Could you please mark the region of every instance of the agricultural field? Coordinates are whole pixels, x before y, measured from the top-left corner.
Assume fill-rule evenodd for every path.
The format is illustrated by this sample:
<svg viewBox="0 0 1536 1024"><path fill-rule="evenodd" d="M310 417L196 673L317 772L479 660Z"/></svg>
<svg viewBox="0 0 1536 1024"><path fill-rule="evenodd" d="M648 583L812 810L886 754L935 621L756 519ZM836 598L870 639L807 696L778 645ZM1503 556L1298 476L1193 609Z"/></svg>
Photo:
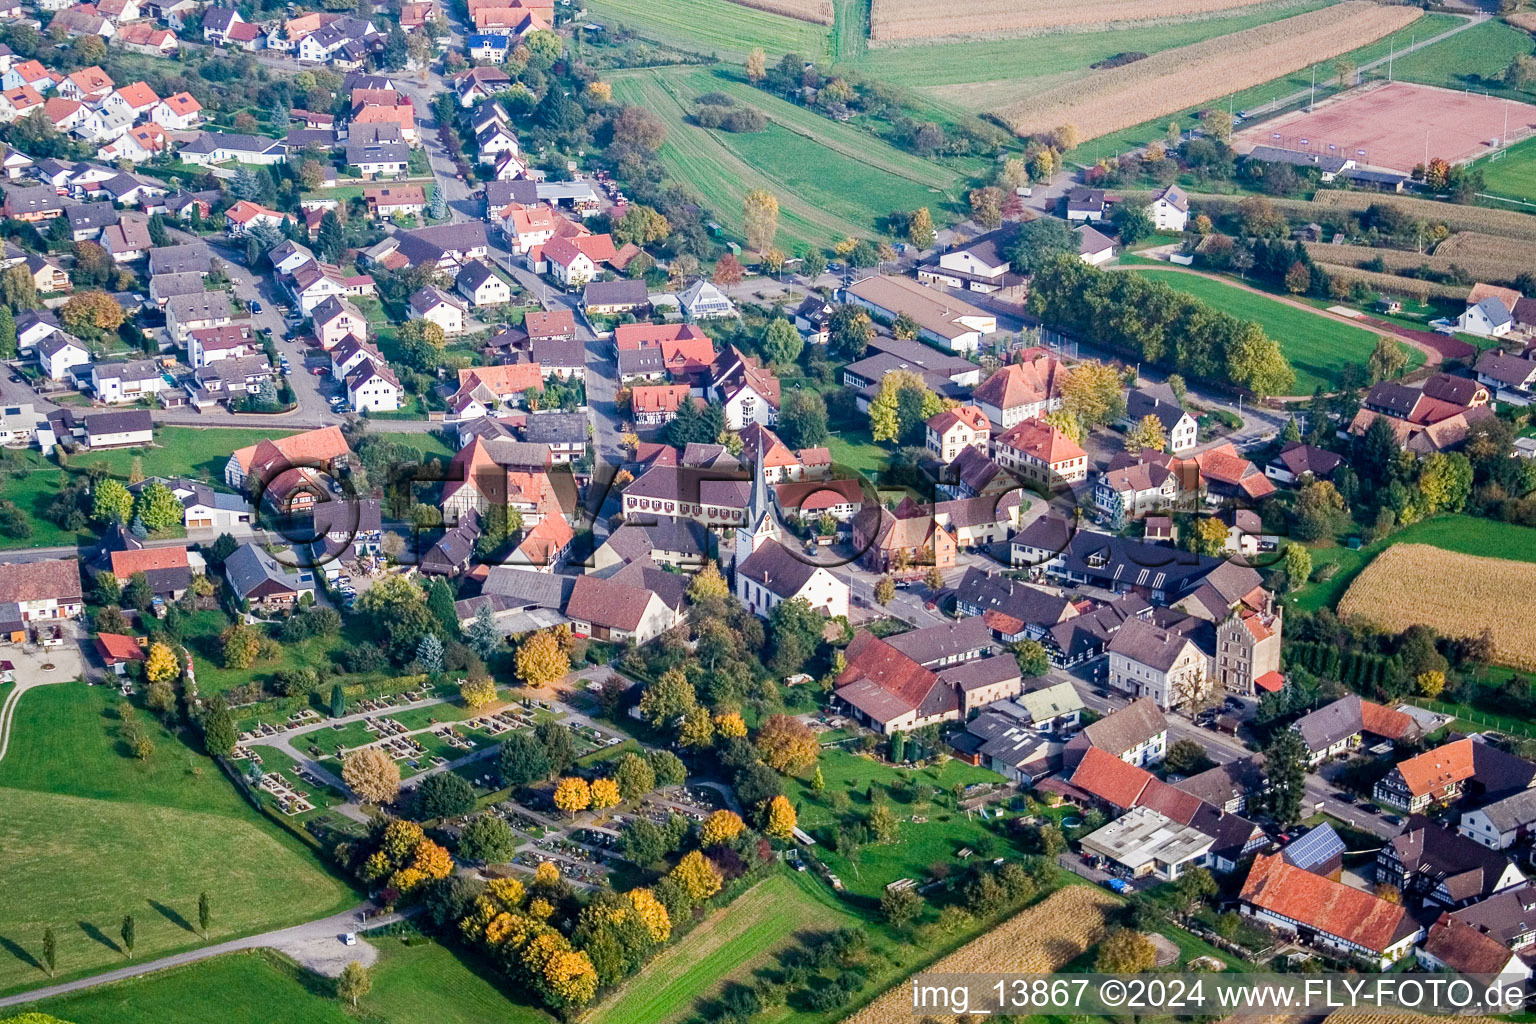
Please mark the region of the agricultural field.
<svg viewBox="0 0 1536 1024"><path fill-rule="evenodd" d="M333 983L301 969L287 959L268 952L233 954L123 982L52 999L27 1007L78 1024L207 1024L207 994L217 992L219 1021L224 1024L355 1024L360 1018L378 1024L416 1024L427 1019L437 1024L549 1024L551 1018L537 1009L512 1001L474 965L463 962L442 945L415 937L410 944L389 936L368 938L381 952L373 969L373 989L361 999L356 1017L333 997Z"/></svg>
<svg viewBox="0 0 1536 1024"><path fill-rule="evenodd" d="M831 0L732 0L732 2L745 7L821 25L831 25L833 21L833 6Z"/></svg>
<svg viewBox="0 0 1536 1024"><path fill-rule="evenodd" d="M0 903L0 992L41 984L46 978L38 965L44 928L54 926L58 937L58 974L63 978L123 963L118 934L123 915L132 914L136 923L135 957L151 957L203 944L194 927L200 892L208 891L214 910L213 941L313 920L340 911L357 900L347 885L324 871L310 852L252 810L211 762L187 748L143 710L136 713L156 747L144 761L133 758L119 736L121 703L113 690L79 684L61 684L33 689L17 705L8 754L0 766L0 849L10 854L6 896Z"/></svg>
<svg viewBox="0 0 1536 1024"><path fill-rule="evenodd" d="M587 1024L625 1024L642 1021L652 1024L665 1024L688 1014L698 1001L714 994L729 980L750 981L750 972L773 952L791 943L796 934L862 926L862 919L837 907L824 893L818 880L778 873L752 887L726 907L716 911L648 965L587 1017Z"/></svg>
<svg viewBox="0 0 1536 1024"><path fill-rule="evenodd" d="M1443 86L1456 89L1474 89L1497 96L1530 101L1536 98L1536 87L1527 84L1522 90L1506 86L1502 79L1503 72L1516 56L1531 54L1533 47L1531 35L1493 18L1428 48L1407 55L1394 63L1394 79L1401 81Z"/></svg>
<svg viewBox="0 0 1536 1024"><path fill-rule="evenodd" d="M1134 272L1151 276L1177 290L1187 293L1239 318L1258 322L1278 344L1296 372L1296 394L1311 394L1319 385L1332 390L1345 366L1363 364L1376 344L1377 333L1341 321L1325 314L1296 306L1208 277L1175 271L1146 268ZM1402 346L1411 367L1422 364L1424 357L1418 350Z"/></svg>
<svg viewBox="0 0 1536 1024"><path fill-rule="evenodd" d="M1504 151L1502 155L1496 155L1479 162L1478 166L1483 172L1487 192L1492 195L1508 197L1529 202L1536 202L1536 139L1529 139Z"/></svg>
<svg viewBox="0 0 1536 1024"><path fill-rule="evenodd" d="M1069 885L928 967L927 973L959 973L983 971L990 973L1044 973L1060 968L1095 944L1105 929L1107 915L1121 900L1097 886ZM911 989L904 983L845 1020L844 1024L885 1024L911 1014Z"/></svg>
<svg viewBox="0 0 1536 1024"><path fill-rule="evenodd" d="M1300 201L1276 201L1283 203L1300 202L1302 206L1336 210L1363 211L1374 203L1389 206L1409 215L1433 223L1443 223L1453 231L1474 231L1507 238L1536 242L1536 219L1526 213L1446 203L1397 195L1386 195L1330 189L1318 191L1311 204Z"/></svg>
<svg viewBox="0 0 1536 1024"><path fill-rule="evenodd" d="M811 60L823 61L830 57L830 32L825 26L757 8L759 4L744 5L724 0L689 0L685 3L644 0L594 0L586 5L591 20L619 24L654 42L693 52L715 55L740 64L754 48L761 48L774 59L786 52L796 52ZM798 8L816 7L819 0L769 0L777 5Z"/></svg>
<svg viewBox="0 0 1536 1024"><path fill-rule="evenodd" d="M676 179L698 194L727 233L739 238L744 232L743 198L748 190L761 187L777 195L780 203L778 246L790 252L798 246L828 246L849 235L864 237L874 233L876 220L893 210L930 206L936 221L944 221L946 208L957 199L960 180L957 173L901 152L850 127L841 126L756 90L735 92L770 118L764 132L736 134L700 128L686 121L694 98L707 92L732 90L731 80L708 71L688 69L684 73L652 71L613 77L615 97L646 107L668 124L668 136L658 155Z"/></svg>
<svg viewBox="0 0 1536 1024"><path fill-rule="evenodd" d="M1328 243L1306 243L1305 248L1317 262L1335 266L1365 267L1378 261L1385 266L1387 273L1398 273L1426 266L1440 273L1459 267L1480 281L1508 284L1520 273L1533 265L1527 245L1514 240L1478 236L1497 245L1484 245L1480 254L1471 242L1463 242L1447 251L1451 239L1439 245L1433 255L1364 245L1336 245ZM1501 249L1509 254L1501 257L1495 254Z"/></svg>
<svg viewBox="0 0 1536 1024"><path fill-rule="evenodd" d="M1428 544L1396 544L1375 558L1355 579L1338 605L1339 617L1370 623L1394 633L1416 624L1427 625L1448 636L1475 636L1489 629L1493 638L1496 662L1518 668L1536 670L1536 629L1523 612L1524 598L1536 584L1536 563L1450 552Z"/></svg>
<svg viewBox="0 0 1536 1024"><path fill-rule="evenodd" d="M1196 17L1247 6L1261 0L1033 0L957 0L937 7L928 0L874 0L871 12L871 43L881 43L974 35L1002 36L1047 31L1059 32L1072 26L1121 24L1133 22Z"/></svg>
<svg viewBox="0 0 1536 1024"><path fill-rule="evenodd" d="M1065 83L998 110L998 116L1019 134L1047 131L1065 123L1075 124L1085 140L1128 128L1182 109L1192 100L1201 104L1268 80L1332 58L1400 29L1423 15L1415 8L1385 7L1359 0L1344 3L1189 46L1167 50L1131 64L1105 70L1087 80Z"/></svg>

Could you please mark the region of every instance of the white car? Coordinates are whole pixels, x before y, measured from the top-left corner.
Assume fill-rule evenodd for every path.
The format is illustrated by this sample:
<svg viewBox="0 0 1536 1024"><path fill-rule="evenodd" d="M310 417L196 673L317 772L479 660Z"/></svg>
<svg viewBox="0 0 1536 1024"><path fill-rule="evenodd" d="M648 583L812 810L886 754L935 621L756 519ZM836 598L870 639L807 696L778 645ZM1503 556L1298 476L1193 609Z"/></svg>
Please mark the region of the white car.
<svg viewBox="0 0 1536 1024"><path fill-rule="evenodd" d="M355 946L357 943L357 938L354 932L347 932L340 937L343 944L347 946Z"/></svg>

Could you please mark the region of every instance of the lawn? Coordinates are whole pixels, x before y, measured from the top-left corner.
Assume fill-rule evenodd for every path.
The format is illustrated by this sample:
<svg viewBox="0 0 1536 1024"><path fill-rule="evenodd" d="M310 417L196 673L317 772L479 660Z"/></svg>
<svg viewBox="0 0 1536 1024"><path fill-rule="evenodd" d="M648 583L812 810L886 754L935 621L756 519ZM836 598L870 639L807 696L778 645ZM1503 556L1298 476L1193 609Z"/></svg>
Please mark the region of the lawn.
<svg viewBox="0 0 1536 1024"><path fill-rule="evenodd" d="M750 981L750 971L775 950L791 944L796 934L863 925L862 919L829 903L814 879L777 873L736 898L730 906L717 911L650 963L587 1018L587 1024L663 1024L686 1015L699 1000L719 991L727 980Z"/></svg>
<svg viewBox="0 0 1536 1024"><path fill-rule="evenodd" d="M125 478L130 474L134 457L142 458L142 470L146 477L188 477L223 486L224 469L231 453L237 449L259 443L263 439L279 439L297 433L292 430L253 428L164 426L156 428L154 447L117 449L100 452L89 452L71 461L71 467L105 465L113 475Z"/></svg>
<svg viewBox="0 0 1536 1024"><path fill-rule="evenodd" d="M1400 543L1427 544L1457 553L1484 556L1494 553L1499 558L1536 563L1536 529L1470 516L1453 515L1439 517L1411 525L1376 544L1354 550L1341 546L1318 547L1312 550L1314 568L1331 562L1340 568L1330 580L1308 584L1288 598L1297 608L1308 611L1335 606L1357 574L1373 558L1388 547Z"/></svg>
<svg viewBox="0 0 1536 1024"><path fill-rule="evenodd" d="M650 71L613 78L616 98L645 107L667 123L669 131L659 155L673 177L701 198L714 220L736 239L744 234L743 198L748 190L761 187L777 195L781 207L777 245L786 251L805 244L824 248L849 235L874 236L877 219L894 209L933 208L940 222L947 199L941 188L958 188L958 176L944 168L921 161L844 126L808 114L763 94L742 96L773 118L764 132L740 134L701 129L685 121L695 96L730 85L730 80L690 69L685 72Z"/></svg>
<svg viewBox="0 0 1536 1024"><path fill-rule="evenodd" d="M1477 165L1483 172L1487 191L1492 194L1536 202L1536 139L1529 139L1510 148L1501 155L1481 161Z"/></svg>
<svg viewBox="0 0 1536 1024"><path fill-rule="evenodd" d="M478 965L465 964L440 944L420 940L410 946L393 937L371 938L382 954L373 969L373 988L360 1002L357 1015L347 1012L333 996L333 983L304 971L278 955L262 952L234 954L108 986L54 999L28 1007L79 1024L204 1024L216 1014L221 1024L354 1024L360 1017L375 1024L415 1024L427 1020L440 1024L547 1024L552 1019L541 1011L513 1001L498 988L493 975Z"/></svg>
<svg viewBox="0 0 1536 1024"><path fill-rule="evenodd" d="M416 449L424 456L440 456L451 459L456 452L446 444L437 432L393 432L375 429L370 430L370 434L381 437L391 442Z"/></svg>
<svg viewBox="0 0 1536 1024"><path fill-rule="evenodd" d="M651 0L595 0L587 5L590 21L619 24L655 42L740 63L755 48L761 47L775 61L786 52L796 52L807 59L823 63L830 55L830 28L720 0L690 0L686 3Z"/></svg>
<svg viewBox="0 0 1536 1024"><path fill-rule="evenodd" d="M1340 371L1347 365L1364 365L1374 348L1377 334L1319 313L1313 313L1214 279L1179 272L1148 269L1135 272L1153 276L1177 290L1189 294L1239 318L1258 322L1269 336L1275 339L1295 370L1297 378L1292 394L1311 394L1319 386L1332 391L1337 384ZM1423 354L1406 346L1400 346L1409 357L1409 368L1422 364Z"/></svg>
<svg viewBox="0 0 1536 1024"><path fill-rule="evenodd" d="M233 687L256 681L270 683L278 670L332 665L335 653L346 643L344 634L310 638L299 643L282 643L279 658L263 661L248 669L227 669L223 667L221 632L231 624L229 618L222 611L210 610L188 615L183 624L183 643L194 656L199 690L205 696L225 691Z"/></svg>
<svg viewBox="0 0 1536 1024"><path fill-rule="evenodd" d="M124 914L136 918L136 958L155 956L202 944L194 929L200 892L209 892L214 912L213 941L285 926L335 913L356 901L348 887L318 866L311 853L248 807L212 762L191 751L142 710L137 713L155 743L155 752L143 762L130 757L119 741L118 697L112 689L63 683L30 691L18 704L9 753L0 766L0 851L9 865L5 899L0 901L0 943L10 955L0 957L0 992L42 984L46 979L37 964L44 928L56 928L61 978L120 965L119 927Z"/></svg>
<svg viewBox="0 0 1536 1024"><path fill-rule="evenodd" d="M1494 18L1436 44L1393 62L1393 78L1398 80L1457 89L1473 88L1481 92L1536 103L1536 90L1529 86L1519 89L1505 86L1501 76L1515 57L1531 54L1533 48L1530 34Z"/></svg>

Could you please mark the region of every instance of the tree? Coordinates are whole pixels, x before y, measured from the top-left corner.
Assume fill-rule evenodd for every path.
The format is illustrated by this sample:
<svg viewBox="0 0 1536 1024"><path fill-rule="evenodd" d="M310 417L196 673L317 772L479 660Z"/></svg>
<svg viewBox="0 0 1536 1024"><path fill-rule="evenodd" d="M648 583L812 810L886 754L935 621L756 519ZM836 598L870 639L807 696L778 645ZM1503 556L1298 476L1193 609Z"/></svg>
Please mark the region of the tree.
<svg viewBox="0 0 1536 1024"><path fill-rule="evenodd" d="M1268 337L1257 323L1245 322L1239 329L1236 337L1229 341L1226 353L1227 371L1233 382L1246 387L1258 397L1263 398L1288 392L1295 384L1295 373L1275 340Z"/></svg>
<svg viewBox="0 0 1536 1024"><path fill-rule="evenodd" d="M720 890L722 882L721 876L711 861L698 851L692 851L681 859L668 876L678 883L695 903L701 902L716 894Z"/></svg>
<svg viewBox="0 0 1536 1024"><path fill-rule="evenodd" d="M1262 804L1270 817L1283 827L1299 822L1303 815L1306 773L1310 763L1310 753L1300 734L1290 729L1280 729L1273 735L1263 753L1267 786Z"/></svg>
<svg viewBox="0 0 1536 1024"><path fill-rule="evenodd" d="M216 696L210 703L201 723L205 750L211 757L227 757L233 753L238 740L237 729L227 703L222 696Z"/></svg>
<svg viewBox="0 0 1536 1024"><path fill-rule="evenodd" d="M516 675L527 685L537 687L550 685L564 678L570 671L569 657L550 630L542 630L533 634L519 648L516 655Z"/></svg>
<svg viewBox="0 0 1536 1024"><path fill-rule="evenodd" d="M689 748L705 748L711 746L714 740L714 723L707 709L702 706L696 706L684 714L677 731L677 741L681 746Z"/></svg>
<svg viewBox="0 0 1536 1024"><path fill-rule="evenodd" d="M1203 867L1195 867L1185 871L1175 884L1174 888L1185 910L1191 910L1202 903L1211 899L1219 893L1220 888L1209 870Z"/></svg>
<svg viewBox="0 0 1536 1024"><path fill-rule="evenodd" d="M360 962L354 961L345 965L337 982L337 997L347 1001L355 1008L359 999L367 995L372 986L371 971Z"/></svg>
<svg viewBox="0 0 1536 1024"><path fill-rule="evenodd" d="M689 585L687 593L690 600L695 604L711 600L720 600L729 596L729 586L719 571L715 561L710 558L699 572L695 574Z"/></svg>
<svg viewBox="0 0 1536 1024"><path fill-rule="evenodd" d="M1146 206L1141 204L1121 203L1115 206L1110 219L1118 234L1122 245L1128 247L1133 246L1153 233L1155 226Z"/></svg>
<svg viewBox="0 0 1536 1024"><path fill-rule="evenodd" d="M749 81L756 85L766 77L766 57L762 47L756 47L748 55L745 66L746 73Z"/></svg>
<svg viewBox="0 0 1536 1024"><path fill-rule="evenodd" d="M1003 216L1002 212L1003 196L1002 190L994 186L987 186L969 191L968 200L971 219L984 229L990 230L999 226L1002 222Z"/></svg>
<svg viewBox="0 0 1536 1024"><path fill-rule="evenodd" d="M779 419L776 428L785 443L796 449L825 445L830 436L826 403L819 392L807 389L789 391L782 398Z"/></svg>
<svg viewBox="0 0 1536 1024"><path fill-rule="evenodd" d="M1185 738L1170 744L1165 754L1164 765L1170 772L1187 776L1196 774L1211 767L1213 763L1207 755L1204 748L1196 741Z"/></svg>
<svg viewBox="0 0 1536 1024"><path fill-rule="evenodd" d="M815 764L820 747L815 735L805 723L790 715L776 714L768 717L759 730L755 742L762 760L781 774L800 774Z"/></svg>
<svg viewBox="0 0 1536 1024"><path fill-rule="evenodd" d="M23 265L17 265L0 272L0 296L11 310L18 312L37 308L40 302L32 273Z"/></svg>
<svg viewBox="0 0 1536 1024"><path fill-rule="evenodd" d="M797 823L797 815L788 798L781 794L769 801L765 816L764 833L771 837L786 841L791 839Z"/></svg>
<svg viewBox="0 0 1536 1024"><path fill-rule="evenodd" d="M743 266L733 253L727 252L721 256L716 263L712 278L714 284L726 287L740 283L744 279L745 273Z"/></svg>
<svg viewBox="0 0 1536 1024"><path fill-rule="evenodd" d="M1305 485L1298 490L1293 507L1294 522L1291 533L1299 541L1312 541L1331 536L1339 530L1347 520L1345 504L1332 482L1326 481L1316 481Z"/></svg>
<svg viewBox="0 0 1536 1024"><path fill-rule="evenodd" d="M611 127L614 143L633 147L654 154L664 142L667 134L666 124L649 111L639 107L627 106L614 115L611 121Z"/></svg>
<svg viewBox="0 0 1536 1024"><path fill-rule="evenodd" d="M182 523L184 510L180 501L166 485L157 480L142 487L135 502L135 514L151 532L157 532L178 526Z"/></svg>
<svg viewBox="0 0 1536 1024"><path fill-rule="evenodd" d="M735 838L744 831L745 825L740 816L729 810L720 810L713 813L702 822L700 833L700 844L707 847L727 842Z"/></svg>
<svg viewBox="0 0 1536 1024"><path fill-rule="evenodd" d="M1217 109L1211 109L1202 112L1200 116L1206 133L1220 142L1224 143L1230 143L1233 127L1233 116L1228 112Z"/></svg>
<svg viewBox="0 0 1536 1024"><path fill-rule="evenodd" d="M915 889L910 888L893 890L888 888L882 894L880 901L880 909L886 921L897 931L903 930L912 923L921 911L923 906L923 899Z"/></svg>
<svg viewBox="0 0 1536 1024"><path fill-rule="evenodd" d="M1379 337L1367 363L1371 383L1392 379L1401 375L1407 364L1407 356L1402 346L1392 339L1384 335Z"/></svg>
<svg viewBox="0 0 1536 1024"><path fill-rule="evenodd" d="M105 524L124 524L131 518L134 499L133 496L121 482L115 479L107 478L96 484L93 492L92 503L93 518Z"/></svg>
<svg viewBox="0 0 1536 1024"><path fill-rule="evenodd" d="M1191 540L1195 551L1201 555L1212 556L1220 554L1227 546L1229 534L1227 526L1219 519L1213 516L1203 516L1196 520L1191 535Z"/></svg>
<svg viewBox="0 0 1536 1024"><path fill-rule="evenodd" d="M1313 563L1309 550L1299 544L1291 543L1284 546L1282 556L1282 563L1287 579L1287 590L1292 592L1303 586L1310 578Z"/></svg>
<svg viewBox="0 0 1536 1024"><path fill-rule="evenodd" d="M554 803L557 808L568 813L573 821L577 812L587 809L591 805L592 799L591 789L586 780L578 776L571 776L560 779L556 785L553 797Z"/></svg>
<svg viewBox="0 0 1536 1024"><path fill-rule="evenodd" d="M697 705L697 696L693 686L681 671L674 669L666 671L655 683L648 686L642 695L639 705L642 715L651 726L659 728L670 724L690 711Z"/></svg>
<svg viewBox="0 0 1536 1024"><path fill-rule="evenodd" d="M1051 217L1043 217L1020 225L1003 253L1020 274L1032 274L1045 266L1058 255L1068 252L1075 257L1078 251L1078 236L1064 221Z"/></svg>
<svg viewBox="0 0 1536 1024"><path fill-rule="evenodd" d="M173 651L166 643L156 642L150 645L145 665L145 678L152 683L173 682L180 674L180 665Z"/></svg>
<svg viewBox="0 0 1536 1024"><path fill-rule="evenodd" d="M1091 429L1114 420L1122 414L1125 407L1120 374L1112 366L1089 359L1075 366L1065 375L1061 386L1063 409L1075 416L1085 429Z"/></svg>
<svg viewBox="0 0 1536 1024"><path fill-rule="evenodd" d="M1045 675L1050 669L1049 655L1044 646L1037 641L1025 639L1013 645L1012 651L1023 675L1029 677Z"/></svg>
<svg viewBox="0 0 1536 1024"><path fill-rule="evenodd" d="M745 235L748 247L761 253L771 246L778 229L779 203L775 195L763 189L757 188L747 192L744 198Z"/></svg>
<svg viewBox="0 0 1536 1024"><path fill-rule="evenodd" d="M59 312L60 322L73 333L86 337L98 337L105 332L117 330L127 317L121 305L103 291L92 289L74 293Z"/></svg>
<svg viewBox="0 0 1536 1024"><path fill-rule="evenodd" d="M198 917L200 930L204 939L208 937L212 921L211 901L208 891L202 891L199 896Z"/></svg>
<svg viewBox="0 0 1536 1024"><path fill-rule="evenodd" d="M465 635L466 644L483 660L488 661L501 648L501 637L494 620L494 614L488 605L482 605L477 611L475 617Z"/></svg>
<svg viewBox="0 0 1536 1024"><path fill-rule="evenodd" d="M14 317L9 308L4 306L0 306L0 359L10 359L16 356L18 348L18 341L17 330Z"/></svg>
<svg viewBox="0 0 1536 1024"><path fill-rule="evenodd" d="M496 702L496 687L493 679L485 676L481 676L468 679L459 686L460 697L469 709L477 710Z"/></svg>
<svg viewBox="0 0 1536 1024"><path fill-rule="evenodd" d="M645 758L637 754L632 753L624 755L615 769L614 777L621 799L630 802L637 800L656 787L656 776L653 768Z"/></svg>
<svg viewBox="0 0 1536 1024"><path fill-rule="evenodd" d="M667 787L681 785L686 781L686 768L680 758L670 751L660 750L647 751L646 759L653 771L657 787Z"/></svg>
<svg viewBox="0 0 1536 1024"><path fill-rule="evenodd" d="M762 346L763 353L771 363L777 366L788 366L794 363L803 348L803 340L798 330L786 318L778 317L771 320L765 329Z"/></svg>
<svg viewBox="0 0 1536 1024"><path fill-rule="evenodd" d="M535 729L535 735L543 745L551 772L561 772L568 768L576 759L576 752L574 735L570 728L560 723L547 721L539 724Z"/></svg>
<svg viewBox="0 0 1536 1024"><path fill-rule="evenodd" d="M808 249L802 257L801 270L808 281L815 282L826 270L828 261L824 253L817 249Z"/></svg>
<svg viewBox="0 0 1536 1024"><path fill-rule="evenodd" d="M882 606L886 605L894 598L896 590L894 579L888 575L880 578L875 585L873 595L876 602Z"/></svg>
<svg viewBox="0 0 1536 1024"><path fill-rule="evenodd" d="M488 864L505 862L510 859L520 842L506 821L493 814L482 814L471 820L461 831L457 852L460 857L467 860L477 860Z"/></svg>
<svg viewBox="0 0 1536 1024"><path fill-rule="evenodd" d="M442 772L425 778L416 789L414 800L416 816L421 819L436 819L456 817L472 810L475 804L475 793L469 782L453 772Z"/></svg>
<svg viewBox="0 0 1536 1024"><path fill-rule="evenodd" d="M1118 974L1138 973L1151 970L1156 964L1156 950L1151 941L1145 934L1129 929L1119 928L1111 931L1100 944L1094 967L1095 973Z"/></svg>
<svg viewBox="0 0 1536 1024"><path fill-rule="evenodd" d="M57 949L57 942L53 926L47 926L44 931L43 938L43 955L50 977L54 976L56 971Z"/></svg>
<svg viewBox="0 0 1536 1024"><path fill-rule="evenodd" d="M929 209L925 207L919 207L912 215L908 223L907 230L908 241L919 250L926 250L936 242L936 231Z"/></svg>
<svg viewBox="0 0 1536 1024"><path fill-rule="evenodd" d="M444 671L444 649L441 639L434 632L426 632L419 639L416 652L416 660L421 669L428 674L435 675Z"/></svg>
<svg viewBox="0 0 1536 1024"><path fill-rule="evenodd" d="M1150 413L1144 416L1127 431L1125 438L1125 447L1128 452L1137 453L1144 449L1151 449L1161 452L1166 448L1167 438L1162 422L1156 415Z"/></svg>
<svg viewBox="0 0 1536 1024"><path fill-rule="evenodd" d="M899 440L914 433L923 422L944 409L944 401L928 388L926 382L915 370L891 370L882 375L880 388L868 406L872 435L875 441Z"/></svg>
<svg viewBox="0 0 1536 1024"><path fill-rule="evenodd" d="M621 793L617 782L610 778L598 778L591 783L591 805L594 810L601 810L618 805L621 800Z"/></svg>
<svg viewBox="0 0 1536 1024"><path fill-rule="evenodd" d="M381 748L371 746L350 751L342 761L342 779L356 796L363 801L376 804L387 804L396 799L400 786L400 768Z"/></svg>
<svg viewBox="0 0 1536 1024"><path fill-rule="evenodd" d="M550 761L544 744L534 735L519 731L511 734L501 745L498 756L499 770L504 784L514 789L521 788L548 776L551 771Z"/></svg>
<svg viewBox="0 0 1536 1024"><path fill-rule="evenodd" d="M135 918L131 915L125 915L122 920L120 928L120 935L127 958L131 959L134 951L136 936Z"/></svg>
<svg viewBox="0 0 1536 1024"><path fill-rule="evenodd" d="M345 698L344 689L338 681L332 686L329 704L330 713L333 718L343 717L345 710Z"/></svg>

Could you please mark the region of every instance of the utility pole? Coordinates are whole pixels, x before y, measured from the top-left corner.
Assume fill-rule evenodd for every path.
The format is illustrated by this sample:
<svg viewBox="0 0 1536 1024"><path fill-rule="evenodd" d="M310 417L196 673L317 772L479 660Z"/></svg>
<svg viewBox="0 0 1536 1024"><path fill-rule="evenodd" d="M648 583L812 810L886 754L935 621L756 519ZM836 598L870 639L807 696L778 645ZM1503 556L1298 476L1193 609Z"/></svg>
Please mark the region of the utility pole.
<svg viewBox="0 0 1536 1024"><path fill-rule="evenodd" d="M1395 36L1389 42L1389 71L1388 76L1389 84L1393 79L1393 73L1392 71L1395 46Z"/></svg>
<svg viewBox="0 0 1536 1024"><path fill-rule="evenodd" d="M1308 107L1309 113L1315 106L1315 89L1316 65L1314 64L1312 68L1311 96Z"/></svg>

